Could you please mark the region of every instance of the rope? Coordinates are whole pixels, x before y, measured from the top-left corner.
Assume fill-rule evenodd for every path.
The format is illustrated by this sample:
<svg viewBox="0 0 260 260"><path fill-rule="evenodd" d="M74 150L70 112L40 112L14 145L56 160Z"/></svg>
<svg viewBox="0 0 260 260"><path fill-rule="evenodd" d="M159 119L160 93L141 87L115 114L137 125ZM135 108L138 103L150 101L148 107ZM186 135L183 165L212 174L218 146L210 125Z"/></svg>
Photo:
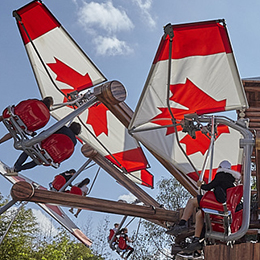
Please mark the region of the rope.
<svg viewBox="0 0 260 260"><path fill-rule="evenodd" d="M99 173L101 168L99 167L93 181L91 186L87 194L88 195L89 195L93 187Z"/></svg>

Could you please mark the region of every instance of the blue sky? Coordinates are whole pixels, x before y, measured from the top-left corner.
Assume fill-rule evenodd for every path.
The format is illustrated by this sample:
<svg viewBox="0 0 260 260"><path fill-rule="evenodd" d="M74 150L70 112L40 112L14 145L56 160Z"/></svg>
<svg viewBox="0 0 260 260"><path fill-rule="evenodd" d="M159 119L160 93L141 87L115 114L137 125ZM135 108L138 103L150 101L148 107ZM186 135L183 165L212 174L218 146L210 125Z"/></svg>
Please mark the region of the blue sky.
<svg viewBox="0 0 260 260"><path fill-rule="evenodd" d="M109 80L115 79L121 81L127 89L128 95L126 101L129 106L134 110L148 74L150 67L163 32L163 26L169 23L174 24L225 18L241 78L260 76L260 31L259 27L260 21L259 11L260 7L260 2L256 0L247 1L223 0L216 1L210 0L116 0L91 1L81 0L45 0L43 2L57 18L68 32ZM40 94L14 19L11 12L30 2L25 0L7 0L1 1L0 18L1 25L0 32L0 80L1 90L0 101L2 109L11 104L17 104L20 100L35 97L40 99ZM24 172L25 175L39 182L45 186L52 180L54 175L69 168L78 168L84 163L85 159L79 150L81 144L77 144L78 148L71 159L64 162L58 170L41 166L29 171ZM120 186L105 172L101 172L90 196L116 200L121 195L129 194L126 190ZM12 140L1 145L0 149L1 153L0 159L11 166L21 152L13 149ZM146 152L151 165L151 171L155 176L155 184L163 176L169 176L166 170ZM11 186L7 181L1 179L0 190L5 195L9 194ZM96 168L85 172L81 178L88 176L93 180ZM83 211L76 222L81 226L87 213ZM0 136L7 132L3 125L0 128ZM145 189L154 197L157 191ZM102 213L93 213L93 216L104 217ZM110 217L120 222L121 217Z"/></svg>

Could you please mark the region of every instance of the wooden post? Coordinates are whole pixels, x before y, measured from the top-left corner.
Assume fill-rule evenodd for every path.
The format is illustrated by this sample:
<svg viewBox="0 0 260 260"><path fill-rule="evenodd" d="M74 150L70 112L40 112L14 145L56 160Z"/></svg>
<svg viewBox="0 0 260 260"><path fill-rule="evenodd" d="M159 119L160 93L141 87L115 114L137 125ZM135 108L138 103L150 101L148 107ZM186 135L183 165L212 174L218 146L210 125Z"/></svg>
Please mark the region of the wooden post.
<svg viewBox="0 0 260 260"><path fill-rule="evenodd" d="M15 201L28 201L37 203L54 204L70 207L73 207L102 212L132 216L155 220L160 221L177 221L178 217L178 212L171 211L156 207L136 205L94 198L71 194L64 192L55 192L46 190L36 189L29 183L22 181L14 184L11 191L11 195Z"/></svg>
<svg viewBox="0 0 260 260"><path fill-rule="evenodd" d="M259 221L260 211L260 201L259 203L260 197L260 132L258 131L257 130L256 139L256 146L255 144L256 149L255 156L256 172L256 184L257 190L258 206L258 219Z"/></svg>
<svg viewBox="0 0 260 260"><path fill-rule="evenodd" d="M127 177L126 177L124 173L114 166L110 161L105 158L100 154L93 148L88 144L84 144L81 149L83 155L87 157L87 158L91 158L94 161L101 167L116 180L123 186L139 199L141 201L145 204L151 206L158 207L161 205L148 194Z"/></svg>

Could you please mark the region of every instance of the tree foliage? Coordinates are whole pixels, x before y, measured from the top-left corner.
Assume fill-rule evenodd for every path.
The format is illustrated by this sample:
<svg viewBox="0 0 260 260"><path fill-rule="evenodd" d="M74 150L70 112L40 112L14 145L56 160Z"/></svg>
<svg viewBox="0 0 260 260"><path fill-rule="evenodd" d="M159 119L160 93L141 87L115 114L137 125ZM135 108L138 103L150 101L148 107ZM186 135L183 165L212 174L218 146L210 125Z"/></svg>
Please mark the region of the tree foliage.
<svg viewBox="0 0 260 260"><path fill-rule="evenodd" d="M40 232L37 221L31 210L23 207L18 214L5 238L0 246L0 260L4 259L21 260L25 259L32 260L90 260L114 259L114 254L109 247L107 240L109 228L112 226L109 221L109 217L105 217L98 225L93 233L91 229L91 219L88 219L87 234L93 241L93 245L90 249L72 239L69 233L63 229L60 229L58 235L48 238ZM131 260L149 260L172 259L170 252L170 248L173 241L171 236L165 234L165 228L147 221L142 220L139 232L134 231L131 239L135 239L133 246L135 250L131 256ZM186 202L190 195L173 177L169 179L163 179L157 183L159 191L156 200L167 209L176 210L185 206ZM0 216L0 235L2 237L15 212L15 208ZM0 205L6 204L7 200L0 195Z"/></svg>
<svg viewBox="0 0 260 260"><path fill-rule="evenodd" d="M4 238L0 246L0 260L12 259L13 260L86 260L102 260L103 258L92 253L90 249L85 246L81 243L76 242L70 238L70 234L63 229L60 229L59 234L51 239L46 239L45 236L41 236L37 221L31 210L24 207L22 207L12 224L7 234ZM3 236L11 220L15 213L16 209L12 208L0 216L0 235ZM1 206L6 204L7 200L4 200L0 193L0 202Z"/></svg>
<svg viewBox="0 0 260 260"><path fill-rule="evenodd" d="M165 228L150 222L146 221L142 221L142 232L139 231L138 238L133 245L135 249L132 259L147 260L172 259L170 254L171 244L174 242L172 236L165 234ZM184 188L175 178L171 177L170 179L164 179L160 180L157 184L159 190L158 194L156 198L158 202L162 204L166 209L176 210L185 206L187 201L191 196Z"/></svg>

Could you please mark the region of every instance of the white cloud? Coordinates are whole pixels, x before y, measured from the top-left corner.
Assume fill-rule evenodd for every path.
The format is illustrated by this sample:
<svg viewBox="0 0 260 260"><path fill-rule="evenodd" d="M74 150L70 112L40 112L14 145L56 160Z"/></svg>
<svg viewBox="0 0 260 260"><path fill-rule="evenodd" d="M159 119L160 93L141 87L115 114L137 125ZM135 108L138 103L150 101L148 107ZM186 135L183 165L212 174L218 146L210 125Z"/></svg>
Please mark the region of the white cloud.
<svg viewBox="0 0 260 260"><path fill-rule="evenodd" d="M145 20L153 29L156 25L156 23L155 21L150 13L150 10L152 6L152 0L132 0L133 2L134 3L139 7L141 11L143 16L143 20Z"/></svg>
<svg viewBox="0 0 260 260"><path fill-rule="evenodd" d="M33 209L32 210L32 211L34 215L37 219L38 225L39 223L39 228L44 235L47 236L54 236L59 234L57 233L59 233L57 229L53 224L50 218L49 218L44 214L43 214L41 210Z"/></svg>
<svg viewBox="0 0 260 260"><path fill-rule="evenodd" d="M108 33L112 34L117 32L122 31L130 30L134 28L134 26L132 22L127 15L125 11L119 9L114 7L112 1L108 1L105 3L100 3L92 2L88 3L84 2L82 7L80 8L78 13L79 19L80 24L88 31L93 25L104 30Z"/></svg>
<svg viewBox="0 0 260 260"><path fill-rule="evenodd" d="M120 195L118 199L118 200L122 200L127 202L128 203L132 203L137 199L133 194L129 193L130 194Z"/></svg>
<svg viewBox="0 0 260 260"><path fill-rule="evenodd" d="M114 36L112 37L108 37L98 36L98 37L94 39L94 44L95 42L97 54L102 55L107 55L111 56L120 55L126 55L132 53L133 51L127 44L125 41L121 41Z"/></svg>

